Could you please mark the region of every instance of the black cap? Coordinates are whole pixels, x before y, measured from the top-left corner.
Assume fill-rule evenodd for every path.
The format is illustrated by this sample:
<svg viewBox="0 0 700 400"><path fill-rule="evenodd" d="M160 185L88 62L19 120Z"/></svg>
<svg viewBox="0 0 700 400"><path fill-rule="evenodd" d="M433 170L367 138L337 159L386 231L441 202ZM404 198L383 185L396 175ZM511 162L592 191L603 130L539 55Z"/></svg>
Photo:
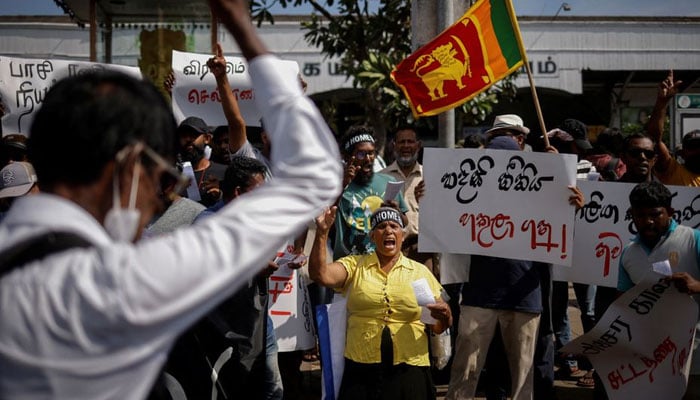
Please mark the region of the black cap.
<svg viewBox="0 0 700 400"><path fill-rule="evenodd" d="M574 119L565 119L560 128L560 129L570 134L574 139L576 146L580 149L584 150L588 150L592 149L592 145L590 143L587 139L587 129L586 125L582 122L578 120Z"/></svg>
<svg viewBox="0 0 700 400"><path fill-rule="evenodd" d="M191 116L182 121L178 127L176 131L180 132L185 129L190 129L200 134L208 133L210 130L208 125L202 119L197 117Z"/></svg>

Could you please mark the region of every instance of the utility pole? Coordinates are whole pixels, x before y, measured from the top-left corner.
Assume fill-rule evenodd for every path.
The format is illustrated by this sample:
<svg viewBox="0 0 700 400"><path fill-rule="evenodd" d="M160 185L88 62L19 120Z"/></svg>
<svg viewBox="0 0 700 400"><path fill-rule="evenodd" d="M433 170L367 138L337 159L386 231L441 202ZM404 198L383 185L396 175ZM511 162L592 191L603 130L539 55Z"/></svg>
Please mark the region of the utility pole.
<svg viewBox="0 0 700 400"><path fill-rule="evenodd" d="M412 0L411 5L412 47L414 51L430 41L454 23L456 15L461 17L471 3L471 0ZM454 110L449 110L438 115L438 146L448 148L454 147L455 141L455 115Z"/></svg>

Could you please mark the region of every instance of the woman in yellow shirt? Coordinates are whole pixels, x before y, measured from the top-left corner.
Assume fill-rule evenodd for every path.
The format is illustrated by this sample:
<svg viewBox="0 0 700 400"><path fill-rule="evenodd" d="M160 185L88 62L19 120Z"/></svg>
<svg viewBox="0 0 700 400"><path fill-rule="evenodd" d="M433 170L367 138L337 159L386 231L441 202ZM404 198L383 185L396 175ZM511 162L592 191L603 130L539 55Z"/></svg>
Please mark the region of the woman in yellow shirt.
<svg viewBox="0 0 700 400"><path fill-rule="evenodd" d="M439 283L424 265L407 258L401 252L403 237L403 220L399 211L389 207L381 207L372 214L370 238L377 248L371 254L347 256L327 264L326 260L328 233L335 219L337 208L333 207L316 219L317 230L309 260L309 272L312 279L323 286L336 289L346 295L348 315L345 354L345 366L339 398L357 400L418 400L435 399L435 392L429 372L428 339L424 323L420 321L421 309L417 302L411 283L422 278L426 280L436 302L428 306L431 316L438 321L429 327L436 333L441 333L453 323L449 306L439 297L442 289Z"/></svg>

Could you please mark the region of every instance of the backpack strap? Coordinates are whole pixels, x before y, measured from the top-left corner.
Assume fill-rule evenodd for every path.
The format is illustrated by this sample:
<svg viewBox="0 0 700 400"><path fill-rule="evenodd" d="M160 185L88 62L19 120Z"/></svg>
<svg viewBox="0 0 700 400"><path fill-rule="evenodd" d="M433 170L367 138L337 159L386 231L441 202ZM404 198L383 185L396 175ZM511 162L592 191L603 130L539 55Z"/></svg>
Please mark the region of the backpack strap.
<svg viewBox="0 0 700 400"><path fill-rule="evenodd" d="M32 237L18 243L0 253L0 278L17 268L22 266L32 261L41 259L51 254L61 252L75 247L85 248L93 245L82 237L74 233L58 231L60 232L49 232Z"/></svg>

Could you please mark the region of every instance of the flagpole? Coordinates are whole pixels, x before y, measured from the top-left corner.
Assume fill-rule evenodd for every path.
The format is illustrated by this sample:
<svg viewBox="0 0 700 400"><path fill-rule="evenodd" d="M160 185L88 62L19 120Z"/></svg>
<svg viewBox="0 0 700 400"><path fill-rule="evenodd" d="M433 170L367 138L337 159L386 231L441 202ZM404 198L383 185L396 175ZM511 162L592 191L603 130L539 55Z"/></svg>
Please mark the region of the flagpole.
<svg viewBox="0 0 700 400"><path fill-rule="evenodd" d="M538 98L533 76L523 43L519 27L517 22L512 25L517 36L518 45L521 53L528 78L538 119L544 140L545 147L549 147L550 145L547 134L547 130L544 121L540 104ZM518 21L514 11L511 0L506 0L505 2L512 21Z"/></svg>
<svg viewBox="0 0 700 400"><path fill-rule="evenodd" d="M524 63L528 77L531 88L532 95L537 115L544 140L545 147L549 147L550 145L548 138L547 131L545 125L541 108L538 98L533 76L531 70L529 62L525 59Z"/></svg>

